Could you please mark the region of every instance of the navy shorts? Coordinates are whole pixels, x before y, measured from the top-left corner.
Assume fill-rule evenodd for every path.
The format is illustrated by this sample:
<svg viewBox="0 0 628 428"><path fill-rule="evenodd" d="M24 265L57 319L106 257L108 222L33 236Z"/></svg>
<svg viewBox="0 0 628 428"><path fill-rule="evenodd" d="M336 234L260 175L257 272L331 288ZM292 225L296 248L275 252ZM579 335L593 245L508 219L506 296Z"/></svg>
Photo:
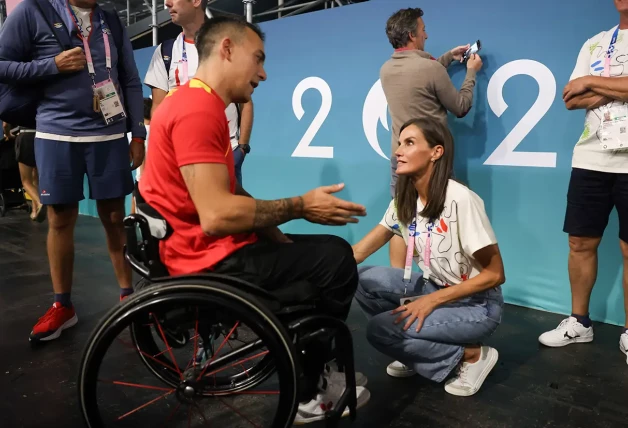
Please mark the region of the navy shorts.
<svg viewBox="0 0 628 428"><path fill-rule="evenodd" d="M628 242L628 174L610 173L574 168L573 167L570 180L567 198L567 207L563 231L570 235L578 237L590 237L595 238L602 237L608 223L611 211L615 206L619 219L619 237L623 242Z"/></svg>
<svg viewBox="0 0 628 428"><path fill-rule="evenodd" d="M41 203L47 205L76 203L84 199L84 178L87 173L89 188L89 199L100 200L122 198L131 193L133 189L133 182L129 152L129 143L126 136L120 139L110 141L87 143L79 143L48 140L39 138L35 138L35 154L39 175L39 185Z"/></svg>

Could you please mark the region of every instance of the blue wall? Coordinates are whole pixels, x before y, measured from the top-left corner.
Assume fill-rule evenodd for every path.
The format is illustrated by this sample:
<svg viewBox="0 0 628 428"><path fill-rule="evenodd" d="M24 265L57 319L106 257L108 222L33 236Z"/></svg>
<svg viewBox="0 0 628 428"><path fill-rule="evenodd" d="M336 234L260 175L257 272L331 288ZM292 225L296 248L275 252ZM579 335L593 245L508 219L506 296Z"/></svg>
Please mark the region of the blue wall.
<svg viewBox="0 0 628 428"><path fill-rule="evenodd" d="M450 119L457 147L456 173L484 199L503 251L508 281L504 289L507 302L562 313L570 312L570 295L567 268L568 241L562 229L573 146L583 130L584 112L567 112L560 96L575 64L578 52L586 39L618 23L613 1L573 0L569 2L532 0L525 2L508 2L451 0L445 9L436 2L376 1L269 22L262 26L267 35L267 80L255 91L255 121L251 153L244 165L244 187L258 198L277 198L301 194L317 186L345 181L347 189L339 196L367 205L369 215L358 224L343 228L327 228L298 221L284 226L284 231L304 233L332 232L354 243L380 221L388 203L390 141L385 102L377 86L379 68L392 52L384 32L386 19L400 7L419 6L424 8L428 35L426 50L436 56L456 46L482 39L484 67L478 78L475 106L465 119ZM590 311L595 319L620 324L624 322L617 218L614 212L601 247L598 281ZM311 148L294 152L318 114L322 118L320 127L311 128ZM140 73L145 74L153 48L136 52ZM455 84L459 87L465 75L464 66L456 65L449 70ZM387 248L367 260L373 264L388 264ZM300 84L305 90L300 98L294 91Z"/></svg>

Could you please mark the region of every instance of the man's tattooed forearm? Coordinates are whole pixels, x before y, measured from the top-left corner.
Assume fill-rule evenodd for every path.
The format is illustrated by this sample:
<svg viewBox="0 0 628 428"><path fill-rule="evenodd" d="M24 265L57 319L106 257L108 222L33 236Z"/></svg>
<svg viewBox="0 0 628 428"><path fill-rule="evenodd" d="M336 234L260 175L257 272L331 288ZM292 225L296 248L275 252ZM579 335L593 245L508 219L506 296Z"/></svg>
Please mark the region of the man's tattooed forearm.
<svg viewBox="0 0 628 428"><path fill-rule="evenodd" d="M302 215L303 207L303 200L300 196L295 198L288 198L279 200L269 201L256 200L256 207L254 221L254 229L260 229L279 225L294 219L298 218Z"/></svg>

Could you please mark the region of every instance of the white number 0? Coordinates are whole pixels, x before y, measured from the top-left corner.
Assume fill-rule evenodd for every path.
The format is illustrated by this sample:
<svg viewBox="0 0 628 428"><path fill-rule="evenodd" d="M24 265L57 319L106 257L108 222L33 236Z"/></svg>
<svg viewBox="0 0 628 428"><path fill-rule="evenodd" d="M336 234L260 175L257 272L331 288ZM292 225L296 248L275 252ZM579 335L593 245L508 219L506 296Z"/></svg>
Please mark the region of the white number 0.
<svg viewBox="0 0 628 428"><path fill-rule="evenodd" d="M543 117L552 105L556 95L556 82L552 73L544 64L531 60L516 60L501 67L492 77L489 83L487 93L489 105L498 118L507 110L508 106L503 98L503 87L508 80L517 75L527 75L533 77L539 85L539 94L536 101L530 109L487 159L483 164L488 165L496 165L530 167L556 167L557 154L553 152L516 152L516 148Z"/></svg>
<svg viewBox="0 0 628 428"><path fill-rule="evenodd" d="M303 94L310 89L315 89L321 94L322 98L321 107L310 125L293 152L291 157L324 158L333 158L333 147L329 146L310 146L311 143L327 117L331 109L332 103L332 92L328 84L322 79L318 77L308 77L300 82L294 90L292 100L292 105L294 113L298 120L301 120L304 114L302 103Z"/></svg>

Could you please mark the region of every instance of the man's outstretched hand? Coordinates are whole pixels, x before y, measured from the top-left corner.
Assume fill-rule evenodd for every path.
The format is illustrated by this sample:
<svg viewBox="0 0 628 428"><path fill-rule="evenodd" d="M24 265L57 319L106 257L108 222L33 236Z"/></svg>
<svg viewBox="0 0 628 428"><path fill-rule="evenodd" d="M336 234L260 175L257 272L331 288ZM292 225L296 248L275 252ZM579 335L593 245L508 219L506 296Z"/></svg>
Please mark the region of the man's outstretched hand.
<svg viewBox="0 0 628 428"><path fill-rule="evenodd" d="M366 216L366 208L361 205L346 201L332 195L340 191L344 188L344 184L338 184L334 185L320 187L309 192L302 196L303 204L303 218L311 222L326 225L345 225L348 223L358 223L357 217Z"/></svg>

